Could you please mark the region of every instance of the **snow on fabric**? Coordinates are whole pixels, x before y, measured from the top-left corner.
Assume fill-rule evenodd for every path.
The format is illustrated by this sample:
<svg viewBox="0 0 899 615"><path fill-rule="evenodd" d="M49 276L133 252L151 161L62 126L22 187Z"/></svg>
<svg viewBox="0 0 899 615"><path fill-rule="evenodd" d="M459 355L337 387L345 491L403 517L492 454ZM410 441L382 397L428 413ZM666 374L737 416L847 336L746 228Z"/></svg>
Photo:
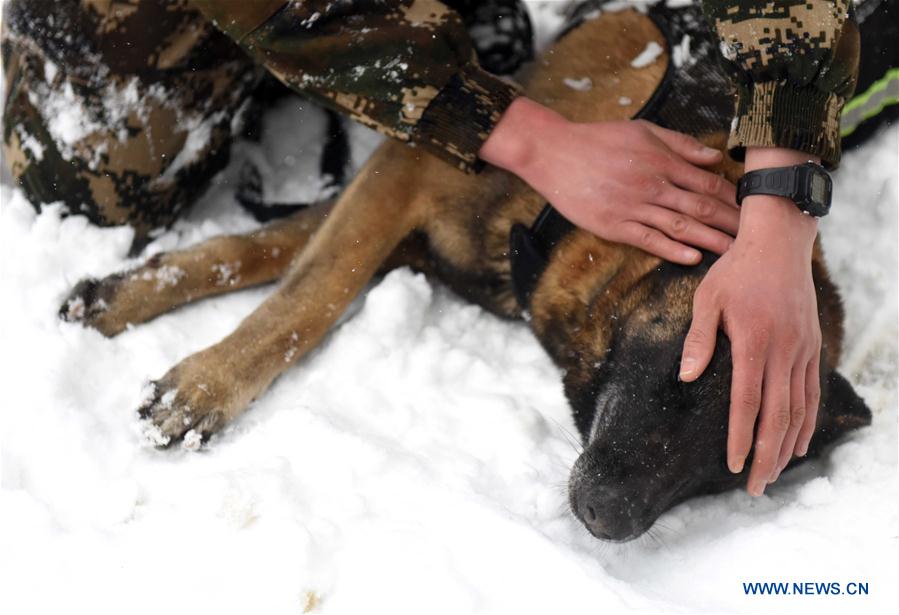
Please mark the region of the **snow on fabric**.
<svg viewBox="0 0 899 615"><path fill-rule="evenodd" d="M601 545L567 513L566 480L577 451L558 373L523 323L502 322L404 269L377 282L322 345L280 380L204 451L159 451L143 446L135 414L146 380L228 333L270 292L269 287L211 299L110 338L57 320L56 308L77 279L123 269L132 234L127 229L98 229L51 206L37 216L17 190L0 187L0 327L3 400L0 406L0 610L18 615L65 612L82 605L97 613L209 612L230 613L616 613L639 610L652 613L794 613L797 603L817 613L886 612L896 597L897 156L899 128L892 128L859 151L847 153L836 179L834 211L821 225L828 262L845 299L847 314L843 370L874 411L873 425L853 434L823 458L784 476L758 500L738 491L689 501L664 515L650 535L627 545ZM232 200L238 166L240 155L188 217L149 246L150 253L189 245L218 233L247 231L256 225ZM868 597L768 598L743 596L743 581L868 581ZM300 138L322 128L296 124L291 133L284 108L269 117L262 152L271 157L270 177L295 179L274 163L290 155L307 164L309 143ZM350 129L356 166L381 139L360 126ZM561 3L532 3L543 41Z"/></svg>

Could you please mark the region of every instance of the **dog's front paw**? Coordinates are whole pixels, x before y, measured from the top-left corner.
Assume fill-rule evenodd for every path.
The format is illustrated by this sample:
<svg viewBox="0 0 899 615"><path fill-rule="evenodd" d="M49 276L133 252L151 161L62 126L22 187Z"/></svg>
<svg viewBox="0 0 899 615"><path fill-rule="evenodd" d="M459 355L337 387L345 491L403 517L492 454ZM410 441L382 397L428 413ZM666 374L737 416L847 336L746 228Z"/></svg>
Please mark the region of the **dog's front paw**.
<svg viewBox="0 0 899 615"><path fill-rule="evenodd" d="M160 380L149 384L143 402L137 412L143 424L142 433L148 442L158 448L167 448L180 441L183 448L190 450L198 450L216 432L225 424L227 412L221 405L216 384L176 377L176 367Z"/></svg>
<svg viewBox="0 0 899 615"><path fill-rule="evenodd" d="M59 317L66 322L78 322L98 330L109 338L124 330L125 326L114 318L109 318L109 313L117 287L122 277L119 273L100 280L89 278L81 281L77 284L63 303L59 310Z"/></svg>
<svg viewBox="0 0 899 615"><path fill-rule="evenodd" d="M98 330L105 335L111 337L127 329L130 325L143 323L192 299L190 279L186 270L170 261L173 257L167 254L156 254L140 267L111 275L99 280L91 278L79 282L63 303L59 311L60 318L69 322L78 322Z"/></svg>

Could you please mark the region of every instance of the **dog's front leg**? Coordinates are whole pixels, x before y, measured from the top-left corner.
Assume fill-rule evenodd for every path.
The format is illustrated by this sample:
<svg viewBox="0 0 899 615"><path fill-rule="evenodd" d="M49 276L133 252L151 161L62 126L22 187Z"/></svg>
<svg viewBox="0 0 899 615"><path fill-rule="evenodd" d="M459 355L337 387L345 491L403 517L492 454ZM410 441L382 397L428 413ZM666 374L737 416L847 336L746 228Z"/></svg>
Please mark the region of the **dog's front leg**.
<svg viewBox="0 0 899 615"><path fill-rule="evenodd" d="M196 447L228 421L236 417L281 373L316 345L398 245L418 223L419 210L414 174L414 154L400 144L387 144L381 148L343 195L307 246L288 270L275 294L244 320L234 332L218 343L184 360L154 384L152 394L138 411L149 423L147 434L158 446L166 446L182 438L187 448Z"/></svg>
<svg viewBox="0 0 899 615"><path fill-rule="evenodd" d="M64 302L58 313L68 322L79 322L111 337L123 331L129 326L145 322L185 304L209 297L273 281L281 277L297 253L301 251L331 209L332 203L321 203L245 235L218 236L186 249L157 254L138 268L110 275L100 280L89 278L78 283Z"/></svg>

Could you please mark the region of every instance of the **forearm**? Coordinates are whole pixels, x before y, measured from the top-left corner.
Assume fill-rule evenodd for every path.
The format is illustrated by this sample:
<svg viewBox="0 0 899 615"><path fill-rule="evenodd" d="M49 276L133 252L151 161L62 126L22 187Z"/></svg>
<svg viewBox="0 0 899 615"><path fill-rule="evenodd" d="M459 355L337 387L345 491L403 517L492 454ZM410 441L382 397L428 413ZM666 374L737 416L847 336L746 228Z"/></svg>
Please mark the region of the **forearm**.
<svg viewBox="0 0 899 615"><path fill-rule="evenodd" d="M318 103L327 106L400 141L413 142L465 171L477 167L477 152L520 89L480 68L474 59L472 44L460 16L438 0L414 0L408 3L375 3L359 0L332 1L328 0L263 0L243 2L223 2L219 0L190 0L210 21L241 45L245 51L286 85Z"/></svg>

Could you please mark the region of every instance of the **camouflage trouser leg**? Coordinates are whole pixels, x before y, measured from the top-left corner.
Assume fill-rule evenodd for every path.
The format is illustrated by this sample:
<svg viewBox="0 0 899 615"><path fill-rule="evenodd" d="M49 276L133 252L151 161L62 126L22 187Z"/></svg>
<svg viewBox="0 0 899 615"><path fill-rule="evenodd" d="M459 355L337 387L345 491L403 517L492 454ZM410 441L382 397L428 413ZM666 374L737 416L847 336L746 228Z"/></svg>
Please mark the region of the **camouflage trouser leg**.
<svg viewBox="0 0 899 615"><path fill-rule="evenodd" d="M237 124L235 120L262 73L239 48L179 0L8 0L4 17L2 47L5 70L6 98L3 109L3 152L6 164L30 201L39 209L41 204L62 201L70 212L83 214L99 225L131 224L136 230L138 247L152 229L171 224L182 209L193 202L227 161L229 143Z"/></svg>

